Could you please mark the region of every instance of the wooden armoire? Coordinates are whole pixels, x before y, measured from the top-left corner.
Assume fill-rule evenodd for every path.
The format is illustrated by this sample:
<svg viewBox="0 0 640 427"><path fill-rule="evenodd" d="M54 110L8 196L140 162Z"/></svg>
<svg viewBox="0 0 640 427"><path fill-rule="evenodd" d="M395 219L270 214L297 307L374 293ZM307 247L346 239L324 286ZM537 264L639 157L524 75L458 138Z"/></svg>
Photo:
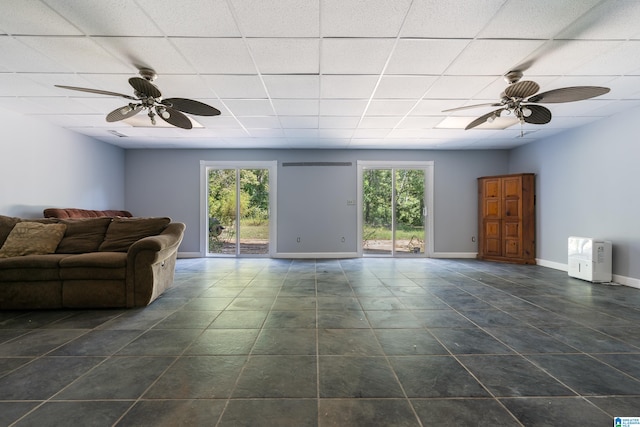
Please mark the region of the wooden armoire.
<svg viewBox="0 0 640 427"><path fill-rule="evenodd" d="M478 259L526 264L535 264L535 174L531 173L518 174L483 177L478 178L479 226Z"/></svg>

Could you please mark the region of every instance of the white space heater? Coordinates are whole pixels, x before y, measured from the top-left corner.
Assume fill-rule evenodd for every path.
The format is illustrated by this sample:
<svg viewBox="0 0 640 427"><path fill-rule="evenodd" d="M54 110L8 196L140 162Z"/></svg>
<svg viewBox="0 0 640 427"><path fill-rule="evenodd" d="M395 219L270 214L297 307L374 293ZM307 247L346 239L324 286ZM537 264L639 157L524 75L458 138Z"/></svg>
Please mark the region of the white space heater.
<svg viewBox="0 0 640 427"><path fill-rule="evenodd" d="M568 238L568 272L569 276L597 283L607 282L611 282L612 278L612 247L611 242L589 238L572 236Z"/></svg>

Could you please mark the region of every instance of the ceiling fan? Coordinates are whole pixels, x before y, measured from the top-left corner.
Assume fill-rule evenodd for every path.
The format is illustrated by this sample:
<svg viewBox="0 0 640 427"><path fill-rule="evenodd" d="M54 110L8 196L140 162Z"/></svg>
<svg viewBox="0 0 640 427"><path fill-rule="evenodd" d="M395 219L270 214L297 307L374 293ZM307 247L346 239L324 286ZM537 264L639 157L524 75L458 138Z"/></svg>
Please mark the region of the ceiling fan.
<svg viewBox="0 0 640 427"><path fill-rule="evenodd" d="M155 71L149 68L139 68L139 74L143 77L131 77L128 81L134 90L134 96L96 89L59 85L54 85L61 88L124 98L131 100L129 104L112 111L106 117L107 122L114 122L126 119L137 114L142 110L146 110L152 124L156 124L156 115L171 125L185 129L189 129L193 127L191 120L183 113L205 116L215 116L221 114L219 110L202 102L183 98L169 98L163 99L160 90L151 82L156 79L157 75Z"/></svg>
<svg viewBox="0 0 640 427"><path fill-rule="evenodd" d="M540 87L536 82L521 80L523 73L518 70L512 70L505 74L504 78L509 84L502 94L500 101L493 103L488 103L459 107L442 111L449 112L486 106L501 107L481 116L474 120L466 126L465 130L471 129L486 122L490 123L502 115L512 115L518 119L520 123L543 124L550 122L552 115L550 110L536 103L560 103L584 100L608 93L610 89L605 87L591 86L578 86L561 88L539 93Z"/></svg>

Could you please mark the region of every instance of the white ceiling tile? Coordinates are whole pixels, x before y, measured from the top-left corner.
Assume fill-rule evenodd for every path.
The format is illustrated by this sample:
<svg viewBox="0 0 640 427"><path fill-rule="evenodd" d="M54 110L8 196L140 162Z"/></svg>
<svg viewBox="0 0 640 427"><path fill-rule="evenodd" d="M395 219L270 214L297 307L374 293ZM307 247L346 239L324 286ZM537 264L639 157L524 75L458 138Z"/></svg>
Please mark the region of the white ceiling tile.
<svg viewBox="0 0 640 427"><path fill-rule="evenodd" d="M477 0L465 2L464 5L440 0L414 0L408 16L401 32L401 37L440 38L473 38L482 30L505 2L505 0Z"/></svg>
<svg viewBox="0 0 640 427"><path fill-rule="evenodd" d="M286 137L303 138L310 138L318 136L318 129L291 128L293 129L284 129L284 133Z"/></svg>
<svg viewBox="0 0 640 427"><path fill-rule="evenodd" d="M82 33L57 13L39 1L9 0L3 0L0 4L0 28L9 34L18 35L79 35Z"/></svg>
<svg viewBox="0 0 640 427"><path fill-rule="evenodd" d="M319 128L336 129L341 128L352 129L357 127L360 120L360 116L319 116Z"/></svg>
<svg viewBox="0 0 640 427"><path fill-rule="evenodd" d="M423 117L415 116L407 117L402 120L397 127L403 129L429 129L433 128L442 121L442 117L429 117L421 116Z"/></svg>
<svg viewBox="0 0 640 427"><path fill-rule="evenodd" d="M318 136L321 138L335 138L340 139L351 138L354 131L353 129L318 129Z"/></svg>
<svg viewBox="0 0 640 427"><path fill-rule="evenodd" d="M94 37L93 40L122 62L136 68L144 67L153 69L159 74L180 74L193 73L195 70L174 47L166 38L132 37Z"/></svg>
<svg viewBox="0 0 640 427"><path fill-rule="evenodd" d="M230 74L234 73L243 74L257 74L256 68L252 60L244 41L239 38L172 38L172 41L185 57L196 69L200 74Z"/></svg>
<svg viewBox="0 0 640 427"><path fill-rule="evenodd" d="M231 6L237 17L242 34L247 37L319 37L319 0L278 0L277 2L267 1L241 0L230 0Z"/></svg>
<svg viewBox="0 0 640 427"><path fill-rule="evenodd" d="M467 46L446 70L446 75L501 75L515 68L544 43L542 40L475 40L468 44Z"/></svg>
<svg viewBox="0 0 640 427"><path fill-rule="evenodd" d="M396 37L399 33L400 29L412 0L352 0L348 1L340 0L321 0L321 36L326 37Z"/></svg>
<svg viewBox="0 0 640 427"><path fill-rule="evenodd" d="M364 100L344 100L322 99L320 102L320 114L324 116L361 116L364 112L368 102Z"/></svg>
<svg viewBox="0 0 640 427"><path fill-rule="evenodd" d="M457 76L443 76L436 81L427 93L427 98L440 98L444 99L461 98L471 98L477 93L494 81L494 78L489 76L471 76L467 77Z"/></svg>
<svg viewBox="0 0 640 427"><path fill-rule="evenodd" d="M238 121L244 126L248 129L280 129L280 123L278 117L274 116L264 116L256 117L246 116L238 117Z"/></svg>
<svg viewBox="0 0 640 427"><path fill-rule="evenodd" d="M120 61L108 53L92 39L84 37L26 37L20 37L20 40L34 49L43 53L56 62L65 66L64 71L99 73L123 73L127 72L132 68L136 69L130 65Z"/></svg>
<svg viewBox="0 0 640 427"><path fill-rule="evenodd" d="M407 114L416 103L415 100L382 99L381 99L375 99L370 102L365 115L370 116L399 116L401 117Z"/></svg>
<svg viewBox="0 0 640 427"><path fill-rule="evenodd" d="M640 75L635 75L633 76L620 76L611 81L610 81L602 85L610 88L611 92L609 94L603 95L603 98L623 99L630 96L637 99L640 95Z"/></svg>
<svg viewBox="0 0 640 427"><path fill-rule="evenodd" d="M573 70L574 73L588 75L608 75L612 76L616 75L633 73L640 70L640 40L634 40L621 43L614 48L590 59L582 65Z"/></svg>
<svg viewBox="0 0 640 427"><path fill-rule="evenodd" d="M318 98L319 94L319 76L313 75L264 75L263 79L269 95L272 98Z"/></svg>
<svg viewBox="0 0 640 427"><path fill-rule="evenodd" d="M400 117L379 117L365 116L359 124L359 128L364 129L390 129L395 127L399 123L402 118Z"/></svg>
<svg viewBox="0 0 640 427"><path fill-rule="evenodd" d="M534 56L532 64L526 72L530 75L541 74L564 75L570 73L577 68L596 56L603 54L608 50L616 48L621 42L615 41L598 41L570 40L558 41L554 40L547 43L539 49Z"/></svg>
<svg viewBox="0 0 640 427"><path fill-rule="evenodd" d="M255 75L201 75L202 78L213 91L221 98L266 98L267 96L264 86L259 76Z"/></svg>
<svg viewBox="0 0 640 427"><path fill-rule="evenodd" d="M80 2L70 2L66 0L45 0L45 2L73 24L80 28L86 35L151 36L158 36L163 34L135 2L124 0L84 0Z"/></svg>
<svg viewBox="0 0 640 427"><path fill-rule="evenodd" d="M320 69L323 74L378 74L382 72L388 57L394 44L394 40L388 39L323 39L321 49L321 67Z"/></svg>
<svg viewBox="0 0 640 427"><path fill-rule="evenodd" d="M612 1L603 1L581 17L564 31L559 34L557 38L574 38L598 40L607 39L623 40L636 37L640 32L638 25L640 18L640 3L636 0L616 0ZM573 2L577 4L582 4L582 2Z"/></svg>
<svg viewBox="0 0 640 427"><path fill-rule="evenodd" d="M276 115L269 100L252 100L248 99L228 100L223 100L223 101L227 108L236 116L265 116Z"/></svg>
<svg viewBox="0 0 640 427"><path fill-rule="evenodd" d="M356 129L353 135L354 138L384 138L390 133L391 129L376 129L362 128L360 129Z"/></svg>
<svg viewBox="0 0 640 427"><path fill-rule="evenodd" d="M375 98L384 98L388 99L399 98L411 98L413 99L422 97L437 78L434 76L411 76L387 75L382 77L374 95Z"/></svg>
<svg viewBox="0 0 640 427"><path fill-rule="evenodd" d="M181 3L179 8L175 0L137 0L137 2L153 20L163 33L168 36L201 37L238 37L240 34L232 14L225 0L193 1Z"/></svg>
<svg viewBox="0 0 640 427"><path fill-rule="evenodd" d="M267 128L269 129L257 128L248 128L250 135L255 138L280 138L285 136L283 130L278 128L279 129L275 129Z"/></svg>
<svg viewBox="0 0 640 427"><path fill-rule="evenodd" d="M320 95L323 98L334 98L345 99L349 98L368 99L370 98L376 86L378 79L378 75L322 75L320 81L321 82Z"/></svg>
<svg viewBox="0 0 640 427"><path fill-rule="evenodd" d="M236 118L229 116L212 116L206 117L198 116L198 122L210 129L241 129L241 125Z"/></svg>
<svg viewBox="0 0 640 427"><path fill-rule="evenodd" d="M456 58L469 43L469 40L433 40L411 39L401 39L398 43L392 55L386 70L386 74L433 74L438 75L444 72L452 61Z"/></svg>
<svg viewBox="0 0 640 427"><path fill-rule="evenodd" d="M533 2L526 0L509 0L483 30L479 33L478 37L485 38L522 38L541 39L554 37L562 30L570 26L575 20L586 12L601 0L583 0L577 1L555 0L537 0Z"/></svg>
<svg viewBox="0 0 640 427"><path fill-rule="evenodd" d="M545 105L552 113L554 117L557 116L563 116L596 115L595 111L611 103L611 100L601 99L590 99L577 102L565 103L557 103Z"/></svg>
<svg viewBox="0 0 640 427"><path fill-rule="evenodd" d="M20 37L16 38L8 37L0 37L0 51L2 54L2 60L4 68L9 71L20 72L38 71L39 72L69 72L74 71L65 64L55 61L49 57L36 46L33 49L24 42L29 41L33 42L34 37Z"/></svg>
<svg viewBox="0 0 640 427"><path fill-rule="evenodd" d="M273 99L273 104L276 114L281 115L313 115L317 116L319 113L319 101L311 99Z"/></svg>
<svg viewBox="0 0 640 427"><path fill-rule="evenodd" d="M189 98L214 98L215 94L203 80L197 75L183 75L159 74L157 79L153 82L161 91L164 98L178 97Z"/></svg>
<svg viewBox="0 0 640 427"><path fill-rule="evenodd" d="M5 73L0 73L0 95L5 96L54 96L59 95L63 90L52 86L48 87L31 80L21 74ZM68 95L68 91L63 91L67 93Z"/></svg>
<svg viewBox="0 0 640 427"><path fill-rule="evenodd" d="M315 74L319 73L319 39L268 38L262 38L260 39L247 39L249 46L260 73L265 74L282 74L286 73L293 74L300 73Z"/></svg>
<svg viewBox="0 0 640 427"><path fill-rule="evenodd" d="M318 127L318 117L302 116L281 116L280 119L283 128L290 128L288 129L296 128L298 129L303 128L307 128L314 129Z"/></svg>
<svg viewBox="0 0 640 427"><path fill-rule="evenodd" d="M433 115L440 116L452 113L444 113L441 111L448 109L455 108L463 106L466 103L457 99L425 99L418 102L414 109L410 113L410 115L422 116Z"/></svg>

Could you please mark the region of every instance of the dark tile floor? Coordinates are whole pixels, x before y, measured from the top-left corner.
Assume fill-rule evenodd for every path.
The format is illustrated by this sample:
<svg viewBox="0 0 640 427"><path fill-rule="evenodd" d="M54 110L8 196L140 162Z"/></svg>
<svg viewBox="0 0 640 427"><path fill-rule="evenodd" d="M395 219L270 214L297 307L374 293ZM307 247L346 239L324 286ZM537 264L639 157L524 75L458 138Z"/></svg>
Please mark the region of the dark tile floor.
<svg viewBox="0 0 640 427"><path fill-rule="evenodd" d="M535 266L519 266L464 260L366 259L339 260L179 259L175 285L148 308L131 310L0 312L0 425L33 426L355 426L611 426L614 416L640 416L640 291L629 287L592 284L570 278L563 272Z"/></svg>

